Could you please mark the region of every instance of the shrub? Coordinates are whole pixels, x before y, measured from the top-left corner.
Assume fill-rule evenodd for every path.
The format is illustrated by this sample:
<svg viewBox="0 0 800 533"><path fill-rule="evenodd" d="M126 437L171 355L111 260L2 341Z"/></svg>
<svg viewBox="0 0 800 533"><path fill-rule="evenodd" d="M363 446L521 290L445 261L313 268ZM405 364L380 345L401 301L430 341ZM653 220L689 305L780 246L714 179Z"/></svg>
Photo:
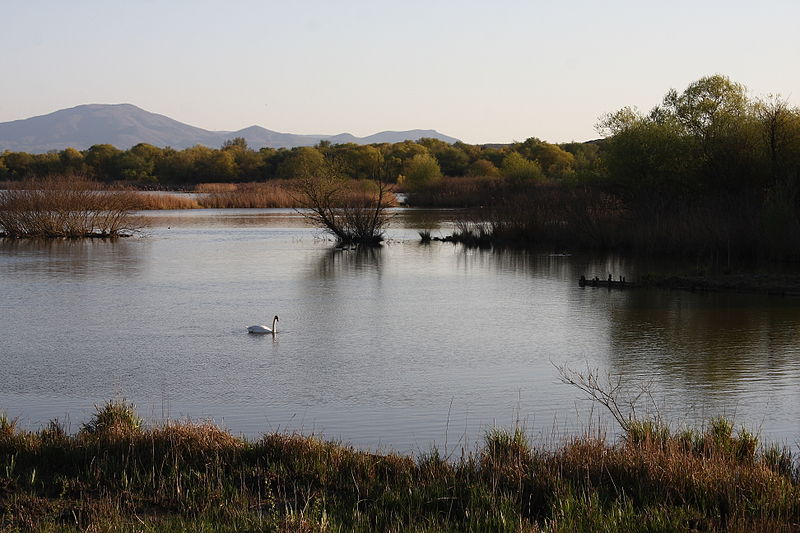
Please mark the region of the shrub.
<svg viewBox="0 0 800 533"><path fill-rule="evenodd" d="M138 194L132 191L117 191L107 190L100 184L78 177L51 177L43 180L24 182L16 188L0 191L0 230L7 238L40 237L44 238L65 237L111 237L131 234L142 228L143 220L132 213L138 208Z"/></svg>

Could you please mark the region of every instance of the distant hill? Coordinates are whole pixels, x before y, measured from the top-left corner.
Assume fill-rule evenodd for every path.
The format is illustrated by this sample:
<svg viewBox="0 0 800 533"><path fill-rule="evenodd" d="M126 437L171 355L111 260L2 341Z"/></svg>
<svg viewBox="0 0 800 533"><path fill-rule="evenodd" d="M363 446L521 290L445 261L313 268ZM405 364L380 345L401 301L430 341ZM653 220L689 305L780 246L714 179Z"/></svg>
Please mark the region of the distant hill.
<svg viewBox="0 0 800 533"><path fill-rule="evenodd" d="M312 146L324 139L336 144L349 142L363 144L387 142L391 143L430 137L453 143L456 139L431 130L385 131L361 138L345 133L334 135L301 135L276 132L256 125L237 131L211 131L185 124L165 116L149 112L130 104L89 104L61 110L45 115L0 124L0 151L6 150L38 153L68 148L85 149L95 144L111 144L124 150L142 142L161 147L169 146L180 149L199 144L218 149L229 138L244 137L251 148Z"/></svg>

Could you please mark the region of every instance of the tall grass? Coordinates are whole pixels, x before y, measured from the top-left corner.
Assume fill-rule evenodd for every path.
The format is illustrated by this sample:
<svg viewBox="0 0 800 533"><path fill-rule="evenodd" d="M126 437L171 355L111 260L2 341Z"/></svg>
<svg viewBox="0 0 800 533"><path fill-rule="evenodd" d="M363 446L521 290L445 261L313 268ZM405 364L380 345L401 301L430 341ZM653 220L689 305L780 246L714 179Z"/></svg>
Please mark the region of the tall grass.
<svg viewBox="0 0 800 533"><path fill-rule="evenodd" d="M520 428L510 432L495 428L487 433L483 446L450 462L435 450L416 458L395 454L374 454L313 437L290 434L269 434L255 441L237 438L211 424L173 423L155 427L143 426L129 404L104 404L79 432L69 436L56 421L37 432L26 432L7 422L0 433L0 528L4 531L478 531L794 531L800 523L800 478L795 457L788 450L759 446L756 437L743 430L734 433L731 423L718 418L702 430L672 431L658 424L635 423L617 444L590 436L572 438L557 448L536 448Z"/></svg>
<svg viewBox="0 0 800 533"><path fill-rule="evenodd" d="M120 190L105 190L100 184L78 177L52 177L41 180L23 182L12 188L0 191L0 233L7 237L17 238L28 237L50 238L59 237L75 238L84 237L112 237L130 234L140 229L143 225L142 219L133 215L138 205L138 196L136 192Z"/></svg>
<svg viewBox="0 0 800 533"><path fill-rule="evenodd" d="M200 206L206 208L291 208L297 205L292 195L287 182L283 181L272 181L267 183L217 184L202 184L197 187L197 192L202 193L198 198Z"/></svg>
<svg viewBox="0 0 800 533"><path fill-rule="evenodd" d="M156 194L143 192L137 192L137 200L136 207L140 210L167 210L196 209L202 207L196 198L187 196L167 193L160 193Z"/></svg>

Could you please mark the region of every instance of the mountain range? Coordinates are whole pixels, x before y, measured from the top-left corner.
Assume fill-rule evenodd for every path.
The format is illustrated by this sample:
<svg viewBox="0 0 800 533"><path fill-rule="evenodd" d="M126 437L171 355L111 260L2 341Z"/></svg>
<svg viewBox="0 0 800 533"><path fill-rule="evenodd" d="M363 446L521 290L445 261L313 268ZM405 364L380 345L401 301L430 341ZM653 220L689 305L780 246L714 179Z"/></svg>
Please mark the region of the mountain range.
<svg viewBox="0 0 800 533"><path fill-rule="evenodd" d="M60 110L49 114L15 121L0 123L0 151L6 150L33 153L41 153L70 147L82 150L96 144L110 144L122 149L127 149L139 143L147 143L157 146L181 149L198 144L218 148L227 140L243 136L251 148L258 149L262 147L289 148L300 146L312 146L325 139L333 144L347 143L366 144L387 142L391 143L430 137L452 143L458 140L433 130L385 131L365 137L356 137L348 133L333 135L303 135L276 132L256 125L236 131L210 131L180 122L163 115L149 112L130 104L88 104Z"/></svg>

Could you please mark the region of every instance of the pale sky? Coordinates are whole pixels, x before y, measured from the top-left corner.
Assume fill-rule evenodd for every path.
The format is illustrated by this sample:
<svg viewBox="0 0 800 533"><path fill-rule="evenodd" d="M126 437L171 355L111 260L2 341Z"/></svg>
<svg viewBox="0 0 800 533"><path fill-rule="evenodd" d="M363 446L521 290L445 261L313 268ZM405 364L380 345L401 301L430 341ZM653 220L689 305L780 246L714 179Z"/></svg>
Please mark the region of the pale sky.
<svg viewBox="0 0 800 533"><path fill-rule="evenodd" d="M0 0L0 122L21 119L87 103L129 103L192 125L213 130L237 130L254 124L285 133L367 135L385 130L434 129L469 143L506 142L536 137L552 142L581 141L599 137L595 125L601 115L629 105L649 111L671 87L681 90L702 76L721 73L747 86L754 97L776 92L800 106L800 49L800 0L722 1L492 1L383 0L265 1L92 1Z"/></svg>

